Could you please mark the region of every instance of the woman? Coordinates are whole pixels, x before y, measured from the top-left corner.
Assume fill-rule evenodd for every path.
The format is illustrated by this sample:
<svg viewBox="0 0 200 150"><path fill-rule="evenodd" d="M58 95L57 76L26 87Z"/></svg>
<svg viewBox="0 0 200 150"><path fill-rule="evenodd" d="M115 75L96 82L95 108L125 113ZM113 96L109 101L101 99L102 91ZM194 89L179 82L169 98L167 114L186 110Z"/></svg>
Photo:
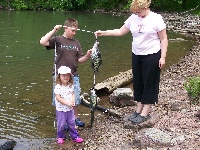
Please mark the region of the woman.
<svg viewBox="0 0 200 150"><path fill-rule="evenodd" d="M134 96L134 100L137 101L137 106L136 111L131 114L129 118L133 124L139 124L149 119L150 117L149 113L152 104L156 104L158 101L159 86L160 78L160 70L165 63L166 54L167 50L168 42L166 31L166 25L160 15L151 11L149 7L152 0L133 0L130 7L130 10L133 14L125 21L123 26L119 29L110 30L102 31L97 31L94 33L98 36L122 36L131 31L133 37L132 46L132 66L133 80Z"/></svg>

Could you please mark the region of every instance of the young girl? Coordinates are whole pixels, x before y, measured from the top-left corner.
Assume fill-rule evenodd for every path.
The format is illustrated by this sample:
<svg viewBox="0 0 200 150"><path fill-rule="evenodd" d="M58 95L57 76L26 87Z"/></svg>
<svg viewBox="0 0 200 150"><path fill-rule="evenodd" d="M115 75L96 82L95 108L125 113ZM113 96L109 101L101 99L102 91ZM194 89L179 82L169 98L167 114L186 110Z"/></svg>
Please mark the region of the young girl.
<svg viewBox="0 0 200 150"><path fill-rule="evenodd" d="M58 69L58 75L56 81L56 85L54 90L56 98L56 107L57 127L57 139L58 144L60 144L64 143L65 136L65 132L64 129L66 122L67 124L71 139L75 142L79 143L83 142L83 139L79 137L79 135L75 127L75 118L74 113L73 106L75 106L75 101L74 88L72 76L70 67L62 66Z"/></svg>

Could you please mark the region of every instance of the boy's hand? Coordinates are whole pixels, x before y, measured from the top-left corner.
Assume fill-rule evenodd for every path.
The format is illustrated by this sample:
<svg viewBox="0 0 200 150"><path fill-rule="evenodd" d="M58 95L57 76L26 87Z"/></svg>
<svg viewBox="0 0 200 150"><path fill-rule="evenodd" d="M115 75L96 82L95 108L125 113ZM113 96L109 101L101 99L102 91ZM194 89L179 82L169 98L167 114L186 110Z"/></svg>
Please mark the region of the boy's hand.
<svg viewBox="0 0 200 150"><path fill-rule="evenodd" d="M88 49L86 56L89 57L91 56L92 50L91 48L89 51Z"/></svg>
<svg viewBox="0 0 200 150"><path fill-rule="evenodd" d="M61 29L62 27L62 25L56 25L54 28L55 31L57 31Z"/></svg>

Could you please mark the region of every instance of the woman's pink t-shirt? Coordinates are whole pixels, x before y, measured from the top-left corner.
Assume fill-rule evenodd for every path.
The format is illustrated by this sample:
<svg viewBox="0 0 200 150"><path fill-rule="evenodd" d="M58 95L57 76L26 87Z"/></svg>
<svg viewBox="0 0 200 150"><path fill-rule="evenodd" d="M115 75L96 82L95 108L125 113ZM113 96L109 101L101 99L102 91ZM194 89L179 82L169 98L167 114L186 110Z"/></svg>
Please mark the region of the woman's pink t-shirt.
<svg viewBox="0 0 200 150"><path fill-rule="evenodd" d="M166 24L165 24L163 19L161 15L153 12L150 12L150 14L144 18L138 17L137 15L133 14L125 21L125 25L131 32L133 37L132 46L132 52L136 55L146 55L156 53L161 49L159 35L158 37L158 32L161 31L166 28Z"/></svg>

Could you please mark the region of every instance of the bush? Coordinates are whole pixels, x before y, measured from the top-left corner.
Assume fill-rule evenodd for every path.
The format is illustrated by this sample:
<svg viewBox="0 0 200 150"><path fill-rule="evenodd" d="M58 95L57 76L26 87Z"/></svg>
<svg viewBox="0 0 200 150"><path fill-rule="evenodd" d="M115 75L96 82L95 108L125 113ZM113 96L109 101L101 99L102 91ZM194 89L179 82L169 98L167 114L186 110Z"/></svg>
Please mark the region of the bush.
<svg viewBox="0 0 200 150"><path fill-rule="evenodd" d="M186 90L187 91L189 96L192 98L193 102L195 102L199 103L200 101L200 76L195 76L197 77L192 77L188 78L186 82L185 81L184 86Z"/></svg>

